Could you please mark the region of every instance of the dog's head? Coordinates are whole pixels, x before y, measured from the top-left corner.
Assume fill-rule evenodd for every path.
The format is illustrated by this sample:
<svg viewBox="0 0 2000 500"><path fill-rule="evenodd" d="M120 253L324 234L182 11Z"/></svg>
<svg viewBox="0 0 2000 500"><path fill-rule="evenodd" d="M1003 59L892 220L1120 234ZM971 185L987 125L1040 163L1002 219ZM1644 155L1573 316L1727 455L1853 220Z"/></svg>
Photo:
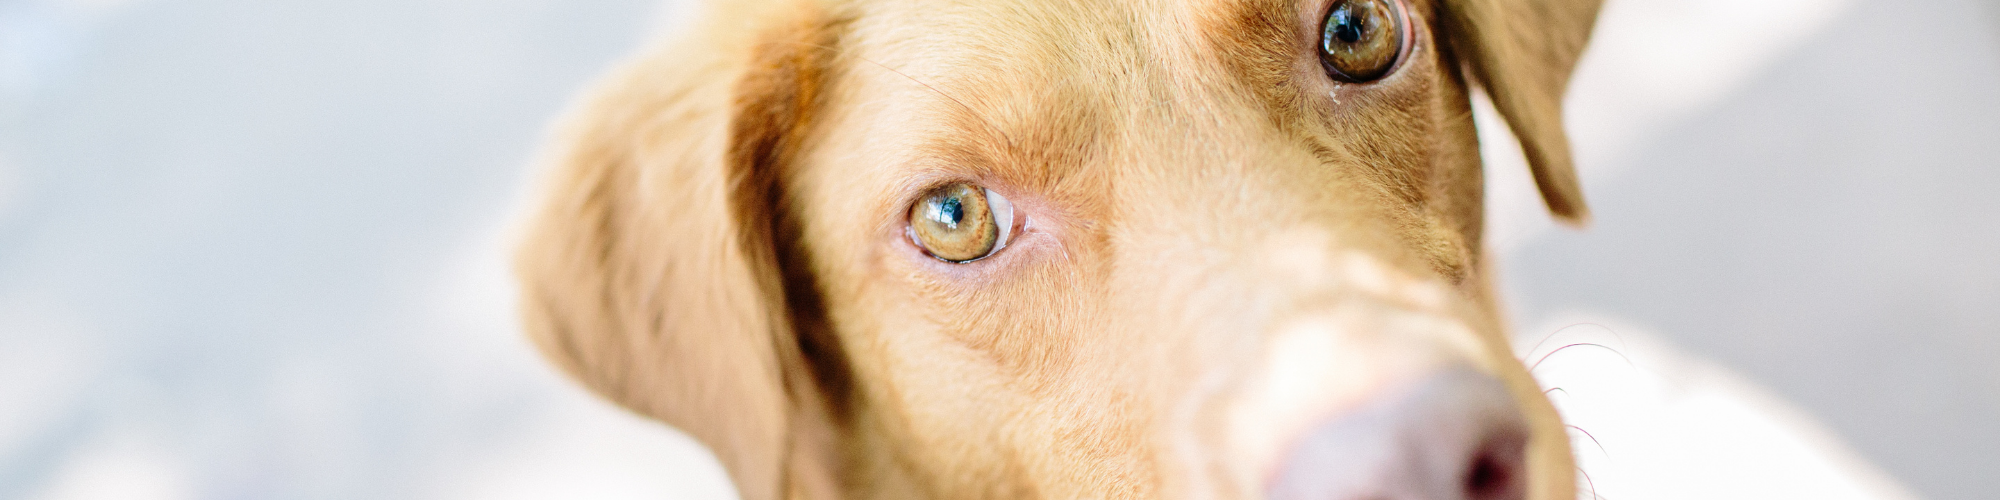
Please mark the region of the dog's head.
<svg viewBox="0 0 2000 500"><path fill-rule="evenodd" d="M713 448L747 499L847 496L1017 497L1572 498L1568 439L1547 400L1506 346L1481 258L1482 177L1468 89L1484 87L1521 141L1549 208L1573 223L1585 219L1560 121L1559 98L1596 13L1597 0L1186 0L1127 2L957 2L882 0L719 5L691 34L630 63L569 120L554 155L556 178L519 260L528 331L552 359L602 395L681 428Z"/></svg>

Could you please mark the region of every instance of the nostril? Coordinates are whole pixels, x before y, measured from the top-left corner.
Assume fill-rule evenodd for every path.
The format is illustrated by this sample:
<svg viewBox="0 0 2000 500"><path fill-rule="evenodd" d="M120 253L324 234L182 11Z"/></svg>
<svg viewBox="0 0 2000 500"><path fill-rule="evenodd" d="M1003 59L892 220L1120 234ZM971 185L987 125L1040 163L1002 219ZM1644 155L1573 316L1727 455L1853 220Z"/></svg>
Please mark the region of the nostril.
<svg viewBox="0 0 2000 500"><path fill-rule="evenodd" d="M1267 495L1272 499L1520 500L1526 492L1525 450L1528 433L1523 417L1500 381L1468 370L1453 370L1432 375L1409 387L1319 426L1297 441L1268 486Z"/></svg>
<svg viewBox="0 0 2000 500"><path fill-rule="evenodd" d="M1464 498L1471 500L1516 500L1525 497L1525 487L1522 476L1525 458L1525 439L1510 435L1491 440L1474 455L1464 476Z"/></svg>

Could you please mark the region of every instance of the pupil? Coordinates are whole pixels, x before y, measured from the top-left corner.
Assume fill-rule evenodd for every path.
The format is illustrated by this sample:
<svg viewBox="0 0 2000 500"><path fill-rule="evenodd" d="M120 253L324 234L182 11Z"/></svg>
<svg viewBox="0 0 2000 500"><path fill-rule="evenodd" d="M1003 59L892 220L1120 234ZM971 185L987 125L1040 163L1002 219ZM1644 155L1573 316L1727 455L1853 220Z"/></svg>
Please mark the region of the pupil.
<svg viewBox="0 0 2000 500"><path fill-rule="evenodd" d="M1334 22L1330 29L1332 36L1343 43L1352 44L1361 41L1363 36L1363 22L1359 15L1349 6L1343 5L1333 13Z"/></svg>
<svg viewBox="0 0 2000 500"><path fill-rule="evenodd" d="M963 209L961 199L954 197L944 199L938 208L936 215L934 219L945 224L949 228L956 229L963 218Z"/></svg>

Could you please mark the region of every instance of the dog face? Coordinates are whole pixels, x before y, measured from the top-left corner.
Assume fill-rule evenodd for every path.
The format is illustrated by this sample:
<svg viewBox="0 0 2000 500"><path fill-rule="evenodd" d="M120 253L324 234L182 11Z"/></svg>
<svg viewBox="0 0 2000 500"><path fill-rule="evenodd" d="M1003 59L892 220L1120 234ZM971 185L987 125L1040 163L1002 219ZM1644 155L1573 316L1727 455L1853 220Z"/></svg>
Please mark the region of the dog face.
<svg viewBox="0 0 2000 500"><path fill-rule="evenodd" d="M1553 409L1506 346L1480 261L1481 174L1467 88L1482 84L1518 134L1551 210L1570 222L1584 219L1556 104L1596 11L1596 1L1374 0L1087 2L882 1L719 6L697 33L633 62L573 117L558 144L553 188L519 260L528 330L550 358L608 398L684 429L714 449L746 498L821 497L1573 498L1567 439Z"/></svg>

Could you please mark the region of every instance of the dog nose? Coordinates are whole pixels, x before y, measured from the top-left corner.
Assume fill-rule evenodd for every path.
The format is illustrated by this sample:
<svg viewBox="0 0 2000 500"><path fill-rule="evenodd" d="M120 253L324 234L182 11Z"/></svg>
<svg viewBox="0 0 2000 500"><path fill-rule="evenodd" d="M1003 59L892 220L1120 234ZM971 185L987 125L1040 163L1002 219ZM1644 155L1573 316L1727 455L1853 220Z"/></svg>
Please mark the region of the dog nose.
<svg viewBox="0 0 2000 500"><path fill-rule="evenodd" d="M1515 500L1525 496L1525 449L1529 428L1500 380L1464 369L1439 372L1316 427L1297 442L1266 489L1272 500Z"/></svg>

